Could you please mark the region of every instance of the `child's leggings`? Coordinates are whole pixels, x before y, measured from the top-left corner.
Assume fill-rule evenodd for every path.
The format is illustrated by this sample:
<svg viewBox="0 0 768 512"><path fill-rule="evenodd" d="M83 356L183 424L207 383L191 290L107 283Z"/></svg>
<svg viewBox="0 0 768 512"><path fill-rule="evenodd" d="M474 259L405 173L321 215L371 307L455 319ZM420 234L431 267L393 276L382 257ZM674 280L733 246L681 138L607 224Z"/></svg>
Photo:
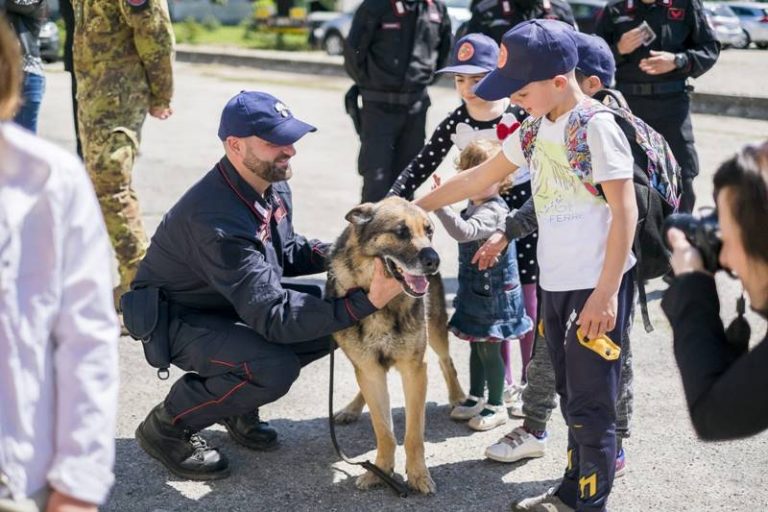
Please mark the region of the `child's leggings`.
<svg viewBox="0 0 768 512"><path fill-rule="evenodd" d="M488 391L488 404L493 405L502 405L503 401L504 379L504 364L501 354L501 344L490 342L471 342L470 361L470 395L482 397L487 383Z"/></svg>
<svg viewBox="0 0 768 512"><path fill-rule="evenodd" d="M527 368L532 356L535 328L520 338L520 348L522 364L521 380L521 384L527 383ZM534 326L537 325L537 305L536 284L523 284L524 305L526 313L532 320ZM507 385L513 385L515 382L512 372L511 355L512 347L510 341L506 340L502 342L501 351L504 363L505 371L505 381Z"/></svg>

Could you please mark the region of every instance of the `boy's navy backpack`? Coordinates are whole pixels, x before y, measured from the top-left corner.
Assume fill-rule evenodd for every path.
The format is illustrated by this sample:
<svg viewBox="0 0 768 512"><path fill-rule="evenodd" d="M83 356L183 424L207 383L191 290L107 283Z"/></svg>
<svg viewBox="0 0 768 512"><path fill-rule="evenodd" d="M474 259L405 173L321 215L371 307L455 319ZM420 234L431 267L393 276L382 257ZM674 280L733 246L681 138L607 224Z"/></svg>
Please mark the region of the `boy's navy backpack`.
<svg viewBox="0 0 768 512"><path fill-rule="evenodd" d="M665 275L670 269L670 254L664 241L663 224L666 217L677 211L679 200L680 169L665 139L643 121L632 114L621 97L604 88L593 98L587 98L574 109L568 121L566 146L569 161L573 170L592 194L602 195L599 185L595 186L591 180L591 158L587 142L587 124L594 115L600 112L610 112L629 141L634 161L634 171L633 180L638 208L638 221L633 249L637 260L636 275L643 321L647 333L653 330L648 314L644 282ZM521 127L521 144L526 160L530 163L541 119L528 118ZM611 106L598 102L597 98L610 100Z"/></svg>

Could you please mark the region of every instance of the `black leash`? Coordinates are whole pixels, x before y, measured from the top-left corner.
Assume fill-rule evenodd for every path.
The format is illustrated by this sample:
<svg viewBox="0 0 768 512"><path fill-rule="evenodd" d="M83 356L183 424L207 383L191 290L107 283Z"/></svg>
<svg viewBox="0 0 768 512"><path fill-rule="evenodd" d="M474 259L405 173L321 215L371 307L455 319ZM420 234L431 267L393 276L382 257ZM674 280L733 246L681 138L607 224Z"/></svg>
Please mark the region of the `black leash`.
<svg viewBox="0 0 768 512"><path fill-rule="evenodd" d="M331 439L335 450L339 457L345 462L352 465L359 465L375 474L380 478L402 498L408 497L409 491L407 487L404 483L397 480L374 464L369 461L356 462L350 459L344 454L339 445L337 440L335 431L333 402L334 380L334 355L336 346L335 341L330 335L330 368L329 391L329 423Z"/></svg>

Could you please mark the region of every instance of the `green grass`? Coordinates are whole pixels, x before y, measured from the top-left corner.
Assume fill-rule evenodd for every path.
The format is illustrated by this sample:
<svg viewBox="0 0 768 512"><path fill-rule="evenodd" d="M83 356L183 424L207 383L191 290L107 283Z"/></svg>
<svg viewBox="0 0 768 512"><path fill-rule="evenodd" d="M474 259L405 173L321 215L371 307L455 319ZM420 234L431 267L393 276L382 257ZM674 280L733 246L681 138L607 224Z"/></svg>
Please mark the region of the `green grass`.
<svg viewBox="0 0 768 512"><path fill-rule="evenodd" d="M279 34L266 28L252 28L245 26L219 26L202 24L191 21L186 21L179 23L174 23L174 30L177 42L191 44L233 46L256 49L276 49L292 51L309 50L306 30L299 33L289 33Z"/></svg>

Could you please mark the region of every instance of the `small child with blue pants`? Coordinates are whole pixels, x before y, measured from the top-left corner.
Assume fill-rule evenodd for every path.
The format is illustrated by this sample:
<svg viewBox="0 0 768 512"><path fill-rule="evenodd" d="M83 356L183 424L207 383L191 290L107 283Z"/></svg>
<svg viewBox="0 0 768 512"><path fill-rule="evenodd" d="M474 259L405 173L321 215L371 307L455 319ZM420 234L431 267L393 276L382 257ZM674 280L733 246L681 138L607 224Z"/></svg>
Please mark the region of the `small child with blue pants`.
<svg viewBox="0 0 768 512"><path fill-rule="evenodd" d="M508 213L508 207L499 194L499 183L494 183L471 198L466 209L459 215L447 206L434 212L450 236L459 242L459 256L458 291L454 301L455 311L449 322L449 328L457 337L470 342L470 390L467 399L451 411L451 418L458 420L467 420L470 428L481 432L505 424L509 417L503 401L505 378L505 367L501 351L502 342L517 339L532 329L532 320L526 315L518 270L516 252L513 244L500 257L499 264L482 272L471 261L476 251L490 235L497 231ZM457 166L460 171L477 165L498 153L500 146L498 142L485 139L470 143L461 153ZM488 390L488 400L484 400L486 385ZM439 185L440 179L434 174L435 183Z"/></svg>

